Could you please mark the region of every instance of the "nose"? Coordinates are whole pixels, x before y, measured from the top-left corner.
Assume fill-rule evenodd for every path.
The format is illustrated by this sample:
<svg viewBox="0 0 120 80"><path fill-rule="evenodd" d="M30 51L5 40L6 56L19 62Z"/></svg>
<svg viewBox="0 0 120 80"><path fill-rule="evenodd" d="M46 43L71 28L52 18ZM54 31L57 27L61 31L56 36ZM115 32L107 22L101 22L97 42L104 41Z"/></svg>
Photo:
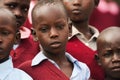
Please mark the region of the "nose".
<svg viewBox="0 0 120 80"><path fill-rule="evenodd" d="M14 14L17 18L21 18L23 16L22 13L21 9L17 8L13 11Z"/></svg>
<svg viewBox="0 0 120 80"><path fill-rule="evenodd" d="M81 0L73 0L73 5L76 6L80 6L81 4Z"/></svg>
<svg viewBox="0 0 120 80"><path fill-rule="evenodd" d="M58 29L52 28L51 27L50 34L50 38L57 38L59 34L57 30Z"/></svg>
<svg viewBox="0 0 120 80"><path fill-rule="evenodd" d="M113 63L114 62L118 62L119 61L120 63L120 53L115 53L112 58Z"/></svg>

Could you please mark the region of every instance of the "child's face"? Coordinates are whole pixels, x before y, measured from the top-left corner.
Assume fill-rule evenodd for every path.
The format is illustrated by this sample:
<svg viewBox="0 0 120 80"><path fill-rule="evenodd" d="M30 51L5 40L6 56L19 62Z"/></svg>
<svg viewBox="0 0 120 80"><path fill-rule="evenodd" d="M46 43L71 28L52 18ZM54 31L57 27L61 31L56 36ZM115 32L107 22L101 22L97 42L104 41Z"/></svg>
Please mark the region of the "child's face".
<svg viewBox="0 0 120 80"><path fill-rule="evenodd" d="M65 5L68 12L68 14L72 21L77 22L89 20L88 19L91 13L95 6L95 2L94 1L96 0L62 0Z"/></svg>
<svg viewBox="0 0 120 80"><path fill-rule="evenodd" d="M30 3L30 0L1 0L0 2L0 6L5 7L12 11L16 17L17 18L17 22L18 26L19 27L23 25L27 17L29 7Z"/></svg>
<svg viewBox="0 0 120 80"><path fill-rule="evenodd" d="M98 52L99 52L100 63L103 68L105 71L107 75L107 76L111 76L112 78L116 78L120 79L120 35L118 34L119 35L114 35L114 37L109 37L108 35L107 39L103 40L105 41L98 44L102 44L98 46L99 50Z"/></svg>
<svg viewBox="0 0 120 80"><path fill-rule="evenodd" d="M12 22L13 20L8 17L10 16L6 16L7 14L6 15L2 14L0 16L0 60L1 60L8 57L11 49L12 49L13 43L14 45L14 41L16 34L16 28L17 27L13 26Z"/></svg>
<svg viewBox="0 0 120 80"><path fill-rule="evenodd" d="M35 23L36 23L34 27L36 34L36 35L38 38L42 47L44 50L45 51L51 53L57 53L55 54L65 51L65 46L67 42L69 33L69 29L68 25L67 16L66 16L64 11L58 6L60 5L54 5L50 6L52 5L48 6L50 5L47 5L40 7L38 11L38 15L36 17Z"/></svg>

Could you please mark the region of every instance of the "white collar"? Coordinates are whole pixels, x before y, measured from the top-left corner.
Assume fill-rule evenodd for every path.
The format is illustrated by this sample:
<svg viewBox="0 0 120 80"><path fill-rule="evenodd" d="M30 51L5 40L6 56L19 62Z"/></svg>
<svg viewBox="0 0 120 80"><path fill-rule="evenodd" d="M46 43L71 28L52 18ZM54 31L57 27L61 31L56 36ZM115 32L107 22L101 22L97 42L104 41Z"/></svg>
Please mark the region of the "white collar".
<svg viewBox="0 0 120 80"><path fill-rule="evenodd" d="M40 52L33 58L31 66L34 66L40 64L43 60L48 59L43 53L43 51ZM73 63L77 61L79 61L73 57L68 53L66 52L65 54L68 59ZM50 61L52 61L51 59Z"/></svg>
<svg viewBox="0 0 120 80"><path fill-rule="evenodd" d="M0 80L4 80L9 74L13 69L13 67L12 58L10 56L9 59L6 61L2 63L0 63Z"/></svg>
<svg viewBox="0 0 120 80"><path fill-rule="evenodd" d="M99 32L98 29L90 25L89 24L89 28L93 31L94 35L89 39L97 38L99 36ZM79 32L73 25L72 28L72 36L68 38L70 39L74 36L79 34L80 35L84 36L83 33Z"/></svg>
<svg viewBox="0 0 120 80"><path fill-rule="evenodd" d="M41 51L33 58L31 66L33 66L37 65L43 61L43 60L48 59L43 53L43 51Z"/></svg>

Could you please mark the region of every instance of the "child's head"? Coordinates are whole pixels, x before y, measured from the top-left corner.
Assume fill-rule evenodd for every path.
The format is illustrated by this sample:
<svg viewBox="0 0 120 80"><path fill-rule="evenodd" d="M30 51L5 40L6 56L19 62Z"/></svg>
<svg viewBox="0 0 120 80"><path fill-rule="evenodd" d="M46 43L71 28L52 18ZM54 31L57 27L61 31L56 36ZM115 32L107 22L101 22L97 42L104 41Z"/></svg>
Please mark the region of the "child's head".
<svg viewBox="0 0 120 80"><path fill-rule="evenodd" d="M120 80L120 27L110 27L108 28L103 31L102 31L97 40L97 45L98 55L97 57L99 65L101 65L105 71L107 77L110 78L112 78L108 80L110 80L113 78L115 80L117 80L117 78Z"/></svg>
<svg viewBox="0 0 120 80"><path fill-rule="evenodd" d="M4 7L8 9L13 12L17 19L17 23L18 27L22 26L24 23L27 17L29 6L30 4L30 0L0 0L0 7Z"/></svg>
<svg viewBox="0 0 120 80"><path fill-rule="evenodd" d="M63 5L61 1L59 0L43 0L39 1L33 9L32 14L32 19L33 27L35 32L34 36L37 37L42 47L45 52L54 53L58 53L65 51L65 46L67 42L69 33L68 20L67 14Z"/></svg>
<svg viewBox="0 0 120 80"><path fill-rule="evenodd" d="M68 14L70 18L73 22L81 22L88 21L91 13L95 7L96 6L98 5L99 1L100 0L62 0L67 10Z"/></svg>
<svg viewBox="0 0 120 80"><path fill-rule="evenodd" d="M13 46L15 39L15 38L17 34L17 30L16 19L13 13L7 9L3 8L0 8L0 63L5 61L7 58L8 60L9 54Z"/></svg>

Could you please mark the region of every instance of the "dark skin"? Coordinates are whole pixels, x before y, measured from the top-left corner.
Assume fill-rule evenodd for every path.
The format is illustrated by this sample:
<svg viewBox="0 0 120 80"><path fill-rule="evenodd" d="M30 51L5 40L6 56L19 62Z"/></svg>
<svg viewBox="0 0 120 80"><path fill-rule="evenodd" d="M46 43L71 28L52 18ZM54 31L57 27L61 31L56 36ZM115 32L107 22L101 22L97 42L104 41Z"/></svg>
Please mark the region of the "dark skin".
<svg viewBox="0 0 120 80"><path fill-rule="evenodd" d="M34 15L32 16L36 19L33 20L33 25L35 33L34 36L38 38L38 42L40 42L43 49L43 51L44 55L51 59L51 60L55 61L60 68L63 73L68 77L70 77L72 73L73 65L66 57L65 54L65 49L69 34L69 30L68 19L63 7L59 4L56 3L56 4L43 5L43 6L37 8L35 12L34 10Z"/></svg>
<svg viewBox="0 0 120 80"><path fill-rule="evenodd" d="M10 12L11 10L14 15L15 15L17 22L17 27L19 28L23 25L27 18L29 8L30 4L30 0L21 0L23 1L19 0L0 0L0 7L4 7L10 10ZM16 44L20 43L20 32L19 35L18 34Z"/></svg>
<svg viewBox="0 0 120 80"><path fill-rule="evenodd" d="M105 80L120 80L120 34L119 36L120 28L118 27L113 27L109 28L102 32L98 38L97 43L98 52L97 59L99 65L102 66L102 67L105 71L106 75Z"/></svg>
<svg viewBox="0 0 120 80"><path fill-rule="evenodd" d="M0 8L0 15L1 13L0 18L0 63L1 63L7 60L9 57L10 52L16 39L17 33L17 29L16 20L14 16L10 11L6 10Z"/></svg>
<svg viewBox="0 0 120 80"><path fill-rule="evenodd" d="M89 18L91 14L91 13L96 6L98 5L99 1L100 0L62 0L65 5L66 8L68 13L73 25L75 26L77 30L85 35L86 39L90 39L93 34L93 31L92 33L89 27Z"/></svg>
<svg viewBox="0 0 120 80"><path fill-rule="evenodd" d="M4 7L8 9L13 12L13 13L16 17L17 19L17 23L18 27L21 27L24 23L27 17L30 4L30 0L21 0L23 1L19 0L0 0L0 7Z"/></svg>

